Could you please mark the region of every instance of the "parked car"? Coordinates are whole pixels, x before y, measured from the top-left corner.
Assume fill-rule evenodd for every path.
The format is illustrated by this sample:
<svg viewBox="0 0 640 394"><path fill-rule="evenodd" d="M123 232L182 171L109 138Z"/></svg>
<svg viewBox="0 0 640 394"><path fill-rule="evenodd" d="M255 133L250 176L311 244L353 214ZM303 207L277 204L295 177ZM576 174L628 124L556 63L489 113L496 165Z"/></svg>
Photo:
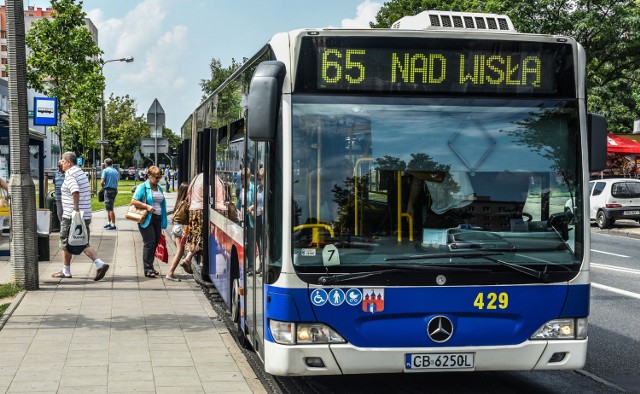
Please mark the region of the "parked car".
<svg viewBox="0 0 640 394"><path fill-rule="evenodd" d="M614 179L605 179L590 181L590 219L595 221L599 228L603 229L611 227L617 219L629 219L638 221L640 224L640 180L627 178L618 178Z"/></svg>
<svg viewBox="0 0 640 394"><path fill-rule="evenodd" d="M121 175L121 178L127 180L135 180L136 172L135 167L128 167L125 171L124 169Z"/></svg>

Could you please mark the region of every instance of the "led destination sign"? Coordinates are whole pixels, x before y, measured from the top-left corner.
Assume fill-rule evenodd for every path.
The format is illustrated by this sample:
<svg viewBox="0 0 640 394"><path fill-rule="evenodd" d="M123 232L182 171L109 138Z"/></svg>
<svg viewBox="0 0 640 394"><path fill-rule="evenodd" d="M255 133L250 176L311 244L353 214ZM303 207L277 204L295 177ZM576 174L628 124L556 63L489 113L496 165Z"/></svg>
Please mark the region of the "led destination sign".
<svg viewBox="0 0 640 394"><path fill-rule="evenodd" d="M468 93L546 95L575 95L573 71L572 49L569 44L506 41L434 39L384 39L378 38L317 37L303 39L296 89L311 91L329 91L421 93Z"/></svg>

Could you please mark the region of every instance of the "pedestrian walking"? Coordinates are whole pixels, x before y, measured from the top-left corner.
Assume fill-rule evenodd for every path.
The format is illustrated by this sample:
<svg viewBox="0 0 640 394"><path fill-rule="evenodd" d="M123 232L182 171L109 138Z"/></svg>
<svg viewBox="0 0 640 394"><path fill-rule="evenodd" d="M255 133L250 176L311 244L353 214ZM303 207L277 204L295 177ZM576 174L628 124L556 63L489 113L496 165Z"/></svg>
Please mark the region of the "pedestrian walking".
<svg viewBox="0 0 640 394"><path fill-rule="evenodd" d="M179 281L181 280L175 277L174 273L184 254L185 246L183 239L186 241L186 235L184 229L185 226L174 221L171 233L175 243L176 249L176 254L172 260L168 271L165 277L165 279L173 281ZM179 187L176 202L173 211L175 213L177 208L181 203L181 202L187 198L188 194L189 184L184 181Z"/></svg>
<svg viewBox="0 0 640 394"><path fill-rule="evenodd" d="M155 278L159 273L153 266L156 249L163 229L167 228L167 217L166 200L162 188L159 183L162 177L162 171L156 166L152 166L147 169L148 176L146 181L138 186L131 201L132 205L139 209L146 209L148 213L146 220L138 225L143 241L143 255L144 273L146 277Z"/></svg>
<svg viewBox="0 0 640 394"><path fill-rule="evenodd" d="M56 211L58 218L58 222L61 223L62 219L63 212L62 203L62 197L61 188L65 178L63 167L62 160L58 160L58 171L54 175L55 196L54 197L56 205Z"/></svg>
<svg viewBox="0 0 640 394"><path fill-rule="evenodd" d="M65 152L62 156L62 170L65 174L65 178L61 188L62 207L63 211L60 233L60 243L63 260L63 270L54 274L51 277L58 278L72 278L71 266L72 255L67 249L72 212L81 212L86 225L87 233L87 239L90 239L89 227L92 215L89 182L86 174L77 164L77 156L72 152ZM104 277L110 266L99 258L94 248L87 244L83 252L86 255L93 261L96 267L96 274L93 281L99 281Z"/></svg>
<svg viewBox="0 0 640 394"><path fill-rule="evenodd" d="M172 170L171 172L171 166L168 166L165 168L164 175L166 186L166 188L167 192L171 192Z"/></svg>
<svg viewBox="0 0 640 394"><path fill-rule="evenodd" d="M187 237L187 254L180 264L183 269L190 274L194 273L190 264L194 256L201 254L203 245L203 173L199 173L192 181L189 187L188 195L190 200L189 217L189 221Z"/></svg>
<svg viewBox="0 0 640 394"><path fill-rule="evenodd" d="M107 230L116 230L114 207L115 199L118 193L119 173L113 166L113 162L111 158L107 158L104 163L105 167L102 172L101 177L101 185L104 190L104 203L107 214L108 223L103 228Z"/></svg>

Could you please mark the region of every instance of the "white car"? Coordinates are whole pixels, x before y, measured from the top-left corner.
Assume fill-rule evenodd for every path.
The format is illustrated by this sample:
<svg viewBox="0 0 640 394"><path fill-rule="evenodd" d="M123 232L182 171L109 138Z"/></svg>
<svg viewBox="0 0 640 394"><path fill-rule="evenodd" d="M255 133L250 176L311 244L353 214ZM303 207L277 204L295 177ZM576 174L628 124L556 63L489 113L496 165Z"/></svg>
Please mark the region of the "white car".
<svg viewBox="0 0 640 394"><path fill-rule="evenodd" d="M608 228L618 219L629 219L638 221L640 224L640 179L620 178L618 179L605 179L590 181L589 185L590 193L590 219L595 221L599 228L603 229Z"/></svg>

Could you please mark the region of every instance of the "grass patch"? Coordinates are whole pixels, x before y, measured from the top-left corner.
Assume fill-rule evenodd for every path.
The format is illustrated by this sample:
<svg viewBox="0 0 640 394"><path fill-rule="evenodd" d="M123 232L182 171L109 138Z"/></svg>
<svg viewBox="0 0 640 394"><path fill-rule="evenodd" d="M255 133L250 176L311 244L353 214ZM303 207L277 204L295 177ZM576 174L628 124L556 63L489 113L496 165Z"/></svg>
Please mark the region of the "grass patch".
<svg viewBox="0 0 640 394"><path fill-rule="evenodd" d="M114 205L115 207L129 205L131 201L133 195L131 191L131 187L127 190L123 189L119 187L118 193L115 200ZM93 196L91 200L91 207L92 211L104 210L105 208L104 202L99 202L97 196Z"/></svg>
<svg viewBox="0 0 640 394"><path fill-rule="evenodd" d="M0 299L10 297L12 297L19 293L22 289L18 286L12 283L8 283L10 284L0 284Z"/></svg>
<svg viewBox="0 0 640 394"><path fill-rule="evenodd" d="M132 190L134 186L138 186L143 182L138 181L128 180L120 180L118 186L118 193L115 200L114 205L116 207L129 205L133 196ZM91 200L91 205L92 211L104 210L104 202L99 202L96 194ZM162 187L165 187L164 183L162 183ZM102 189L99 185L98 190Z"/></svg>
<svg viewBox="0 0 640 394"><path fill-rule="evenodd" d="M14 284L10 283L8 284L0 284L0 299L12 297L19 293L22 289ZM0 304L0 315L4 314L10 305L10 303Z"/></svg>
<svg viewBox="0 0 640 394"><path fill-rule="evenodd" d="M114 203L114 207L129 205L132 197L132 188L140 184L140 181L136 182L132 180L121 180L118 184L118 194ZM96 194L91 200L91 205L92 211L104 210L104 202L99 202ZM102 189L98 185L98 190Z"/></svg>

